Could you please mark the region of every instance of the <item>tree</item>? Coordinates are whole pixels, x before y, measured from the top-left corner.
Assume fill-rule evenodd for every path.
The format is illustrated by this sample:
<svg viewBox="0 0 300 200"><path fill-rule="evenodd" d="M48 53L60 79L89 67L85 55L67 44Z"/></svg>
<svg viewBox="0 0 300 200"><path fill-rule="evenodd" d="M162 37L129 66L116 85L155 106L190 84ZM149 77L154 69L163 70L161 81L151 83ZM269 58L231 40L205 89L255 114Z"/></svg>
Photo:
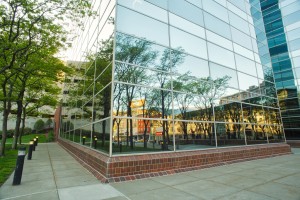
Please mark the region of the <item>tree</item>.
<svg viewBox="0 0 300 200"><path fill-rule="evenodd" d="M0 11L1 15L0 22L0 77L2 89L1 100L3 103L3 118L2 139L0 149L0 156L4 156L6 139L7 123L8 116L11 111L12 102L19 104L18 113L18 117L20 117L19 113L21 112L20 105L21 100L24 96L24 91L23 87L17 89L15 84L19 83L18 77L21 71L35 64L33 60L38 58L42 54L47 54L52 56L61 48L66 46L67 42L66 32L61 25L64 20L71 22L81 22L81 19L87 14L91 14L88 9L90 6L89 0L76 1L78 0L61 0L53 1L43 0L39 1L29 0L3 0L0 4ZM46 57L40 57L41 60Z"/></svg>

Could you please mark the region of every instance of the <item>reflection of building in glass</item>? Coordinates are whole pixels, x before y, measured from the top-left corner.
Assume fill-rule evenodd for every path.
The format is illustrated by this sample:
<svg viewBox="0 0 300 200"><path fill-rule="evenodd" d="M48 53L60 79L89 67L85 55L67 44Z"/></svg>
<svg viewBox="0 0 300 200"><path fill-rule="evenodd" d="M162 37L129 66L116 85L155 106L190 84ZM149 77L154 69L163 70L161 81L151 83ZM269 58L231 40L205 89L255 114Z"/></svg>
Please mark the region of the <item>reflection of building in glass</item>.
<svg viewBox="0 0 300 200"><path fill-rule="evenodd" d="M100 17L89 18L79 43L80 47L76 48L78 59L86 61L81 67L86 70L82 73L83 80L79 81L72 96L68 105L62 114L66 116L74 115L72 107L81 111L75 114L75 118L63 119L74 125L61 129L61 137L82 144L82 136L86 137L84 145L92 147L94 138L98 137L97 149L111 157L121 154L148 153L164 151L178 151L258 144L280 143L285 141L281 120L270 57L264 27L256 23L264 19L255 1L250 4L246 1L229 0L225 1L159 0L114 0L101 2L95 1L94 8ZM88 53L86 59L80 50ZM76 116L81 116L79 121Z"/></svg>
<svg viewBox="0 0 300 200"><path fill-rule="evenodd" d="M287 1L279 0L270 1L262 1L256 7L262 10L264 27L266 31L267 42L271 58L278 97L284 129L287 139L300 138L300 62L300 2L296 0Z"/></svg>

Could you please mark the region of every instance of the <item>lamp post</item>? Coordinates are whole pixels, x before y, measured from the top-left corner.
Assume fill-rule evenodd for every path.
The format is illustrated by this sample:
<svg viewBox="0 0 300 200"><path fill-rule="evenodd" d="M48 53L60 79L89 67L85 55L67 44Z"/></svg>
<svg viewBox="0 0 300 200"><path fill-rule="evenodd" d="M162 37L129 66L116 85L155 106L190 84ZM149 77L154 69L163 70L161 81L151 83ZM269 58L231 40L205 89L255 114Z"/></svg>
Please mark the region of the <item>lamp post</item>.
<svg viewBox="0 0 300 200"><path fill-rule="evenodd" d="M16 163L15 173L14 174L13 185L19 185L21 182L22 175L24 163L24 160L26 152L26 147L24 146L20 147L19 146L18 153L18 157Z"/></svg>
<svg viewBox="0 0 300 200"><path fill-rule="evenodd" d="M85 141L86 137L84 135L82 138L82 144L85 145Z"/></svg>
<svg viewBox="0 0 300 200"><path fill-rule="evenodd" d="M97 137L95 137L94 140L94 147L96 150L97 146Z"/></svg>
<svg viewBox="0 0 300 200"><path fill-rule="evenodd" d="M36 136L36 146L38 146L38 142L39 138L40 137Z"/></svg>
<svg viewBox="0 0 300 200"><path fill-rule="evenodd" d="M29 149L27 157L27 160L31 160L32 158L32 154L34 142L32 141L30 141L29 144Z"/></svg>

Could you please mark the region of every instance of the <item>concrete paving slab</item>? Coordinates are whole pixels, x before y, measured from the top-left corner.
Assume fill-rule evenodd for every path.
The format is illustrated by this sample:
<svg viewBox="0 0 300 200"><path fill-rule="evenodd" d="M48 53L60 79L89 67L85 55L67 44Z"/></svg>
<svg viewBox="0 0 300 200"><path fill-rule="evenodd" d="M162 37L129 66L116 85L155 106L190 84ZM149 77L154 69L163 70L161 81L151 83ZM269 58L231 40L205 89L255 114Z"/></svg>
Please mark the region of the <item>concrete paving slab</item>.
<svg viewBox="0 0 300 200"><path fill-rule="evenodd" d="M32 181L36 181L45 180L46 181L50 179L53 179L53 172L51 171L48 171L44 172L39 172L27 173L23 175L22 176L22 183L29 181L32 182Z"/></svg>
<svg viewBox="0 0 300 200"><path fill-rule="evenodd" d="M91 173L85 169L84 170L77 168L75 169L59 170L54 170L56 171L54 173L56 177L60 177L62 178L67 177L71 177L81 175L86 175L84 174L88 175Z"/></svg>
<svg viewBox="0 0 300 200"><path fill-rule="evenodd" d="M88 185L76 187L67 188L63 189L59 189L58 192L60 200L99 200L117 197L121 197L120 196L124 197L124 195L111 186L107 184L96 184L92 185Z"/></svg>
<svg viewBox="0 0 300 200"><path fill-rule="evenodd" d="M134 200L142 200L140 199L147 200L164 200L168 199L177 200L203 200L203 199L188 193L174 188L168 187L165 187L157 189L151 190L150 190L140 193L132 195L129 195L129 199Z"/></svg>
<svg viewBox="0 0 300 200"><path fill-rule="evenodd" d="M15 186L14 186L7 184L2 186L0 190L1 198L7 198L12 197L25 195L29 195L33 193L37 193L49 191L57 189L54 181L53 178L51 179L36 181L27 181L22 179L21 185Z"/></svg>
<svg viewBox="0 0 300 200"><path fill-rule="evenodd" d="M264 171L257 169L252 169L250 170L246 170L242 172L244 173L239 174L239 175L249 178L257 178L265 180L266 182L280 178L284 177L285 175L274 173L272 173Z"/></svg>
<svg viewBox="0 0 300 200"><path fill-rule="evenodd" d="M238 180L239 180L243 178L243 176L238 175L238 172L237 174L231 173L230 174L226 174L215 177L213 177L208 180L213 181L220 183L227 184L233 183L231 182Z"/></svg>
<svg viewBox="0 0 300 200"><path fill-rule="evenodd" d="M189 176L195 177L199 179L197 180L205 179L209 179L209 178L218 176L223 175L223 173L216 171L212 168L211 169L207 169L201 170L192 171L184 173L185 174Z"/></svg>
<svg viewBox="0 0 300 200"><path fill-rule="evenodd" d="M279 179L278 179L273 182L289 185L295 187L296 187L300 188L299 179L300 181L300 173L297 173L292 175Z"/></svg>
<svg viewBox="0 0 300 200"><path fill-rule="evenodd" d="M242 189L250 188L254 186L260 185L266 182L265 180L257 178L253 178L247 177L248 178L243 177L243 178L233 180L230 182L225 184L227 184L227 185Z"/></svg>
<svg viewBox="0 0 300 200"><path fill-rule="evenodd" d="M237 173L237 174L244 170L244 168L237 167L239 166L237 165L224 165L226 166L221 166L212 168L212 171L219 172L222 174L233 173Z"/></svg>
<svg viewBox="0 0 300 200"><path fill-rule="evenodd" d="M59 200L58 194L56 190L52 190L54 191L50 191L35 193L20 196L12 197L14 198L2 199L5 200Z"/></svg>
<svg viewBox="0 0 300 200"><path fill-rule="evenodd" d="M261 194L269 196L275 199L290 200L299 200L300 198L300 192L298 187L294 187L289 185L282 184L274 182L268 182L266 183L246 190Z"/></svg>
<svg viewBox="0 0 300 200"><path fill-rule="evenodd" d="M127 196L139 193L142 193L151 190L162 188L166 186L167 185L159 183L156 181L154 181L150 179L142 179L144 180L139 180L126 182L116 183L111 184L114 188L118 190Z"/></svg>
<svg viewBox="0 0 300 200"><path fill-rule="evenodd" d="M222 197L242 190L240 189L222 184L207 180L198 180L200 181L173 186L173 187L177 189L198 197L204 199L213 199Z"/></svg>
<svg viewBox="0 0 300 200"><path fill-rule="evenodd" d="M184 183L193 182L198 180L197 178L186 175L183 173L181 174L172 175L157 177L153 178L152 180L156 181L163 184L171 186L174 185L178 185Z"/></svg>
<svg viewBox="0 0 300 200"><path fill-rule="evenodd" d="M269 197L265 195L259 194L253 192L242 190L244 191L240 191L236 193L223 197L222 197L217 200L274 200L274 198Z"/></svg>
<svg viewBox="0 0 300 200"><path fill-rule="evenodd" d="M86 185L92 185L98 183L99 183L99 179L98 181L94 176L88 175L76 175L78 176L70 177L55 177L56 181L56 185L58 189L69 187L81 186Z"/></svg>

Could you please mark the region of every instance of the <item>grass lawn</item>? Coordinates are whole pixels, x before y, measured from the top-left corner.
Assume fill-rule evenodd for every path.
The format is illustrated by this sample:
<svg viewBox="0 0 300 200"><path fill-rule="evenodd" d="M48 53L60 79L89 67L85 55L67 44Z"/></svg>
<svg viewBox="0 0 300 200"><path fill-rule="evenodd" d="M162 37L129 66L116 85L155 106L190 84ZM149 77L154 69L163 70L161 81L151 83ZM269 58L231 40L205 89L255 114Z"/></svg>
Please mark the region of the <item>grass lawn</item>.
<svg viewBox="0 0 300 200"><path fill-rule="evenodd" d="M5 155L4 157L0 157L0 186L6 181L14 170L16 165L17 154L18 150L11 149L11 144L13 140L12 138L8 138L7 141ZM32 135L27 135L22 137L22 144L28 144L30 140L37 136L39 137L39 143L45 143L46 141L46 139L45 134L30 134ZM26 149L27 151L28 149L28 145L24 145L27 146ZM27 158L26 156L25 160Z"/></svg>
<svg viewBox="0 0 300 200"><path fill-rule="evenodd" d="M29 141L33 139L37 136L39 137L39 143L45 143L46 141L46 139L45 134L32 134L28 135L22 136L22 144L25 143L23 144L29 143ZM8 138L6 141L6 143L11 143L13 142L13 138Z"/></svg>

